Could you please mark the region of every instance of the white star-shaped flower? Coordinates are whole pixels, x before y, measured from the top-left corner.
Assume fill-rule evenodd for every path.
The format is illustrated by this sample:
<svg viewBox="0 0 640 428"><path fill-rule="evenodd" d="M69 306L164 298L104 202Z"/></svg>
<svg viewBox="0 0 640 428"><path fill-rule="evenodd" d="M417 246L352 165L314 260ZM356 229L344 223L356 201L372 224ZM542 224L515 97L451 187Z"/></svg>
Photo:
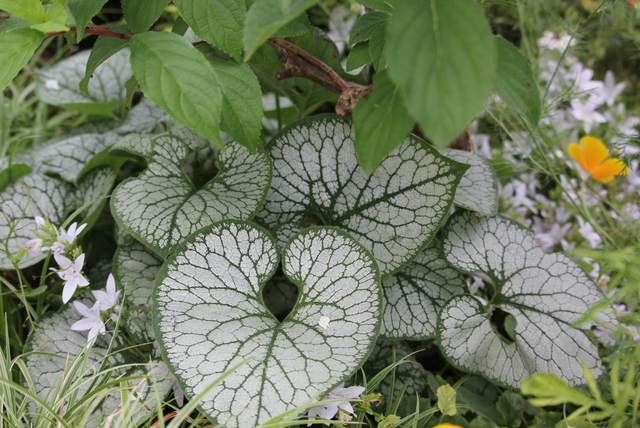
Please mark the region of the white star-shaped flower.
<svg viewBox="0 0 640 428"><path fill-rule="evenodd" d="M613 106L616 99L624 89L627 85L624 82L616 84L613 73L610 69L605 76L604 84L594 92L593 96L597 99L599 103L605 103L609 106Z"/></svg>
<svg viewBox="0 0 640 428"><path fill-rule="evenodd" d="M354 411L349 401L337 401L317 406L310 409L308 413L309 417L316 417L329 420L333 418L337 413L340 408L354 415ZM342 384L328 394L325 398L325 400L329 400L342 399L346 400L351 399L358 398L359 395L365 391L365 387L353 386L345 389ZM311 422L307 425L310 426ZM325 425L329 425L327 422Z"/></svg>
<svg viewBox="0 0 640 428"><path fill-rule="evenodd" d="M604 115L596 111L597 105L589 101L583 102L578 99L571 99L571 114L578 120L583 121L583 127L586 133L589 133L593 127L595 123L605 123L607 120Z"/></svg>
<svg viewBox="0 0 640 428"><path fill-rule="evenodd" d="M67 303L71 298L75 292L76 288L89 285L89 282L81 273L84 262L85 255L82 254L73 262L66 257L59 254L55 254L54 257L60 268L60 269L57 273L62 280L66 281L63 290L62 297L63 303Z"/></svg>
<svg viewBox="0 0 640 428"><path fill-rule="evenodd" d="M84 331L89 330L87 341L90 341L99 334L105 333L106 329L104 323L101 319L100 314L99 302L96 302L91 309L82 303L75 301L73 303L75 308L84 318L78 321L71 326L71 330L78 331Z"/></svg>
<svg viewBox="0 0 640 428"><path fill-rule="evenodd" d="M109 274L105 289L104 291L100 290L91 291L94 297L95 297L97 302L100 303L100 310L104 311L116 306L120 295L120 291L116 291L116 286L115 281L112 274Z"/></svg>

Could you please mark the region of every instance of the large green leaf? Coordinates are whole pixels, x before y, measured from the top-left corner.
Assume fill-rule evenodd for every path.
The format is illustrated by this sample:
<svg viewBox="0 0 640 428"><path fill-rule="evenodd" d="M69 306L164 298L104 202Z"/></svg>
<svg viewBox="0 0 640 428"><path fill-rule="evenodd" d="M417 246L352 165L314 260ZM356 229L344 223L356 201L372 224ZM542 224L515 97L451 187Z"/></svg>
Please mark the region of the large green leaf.
<svg viewBox="0 0 640 428"><path fill-rule="evenodd" d="M497 72L495 80L495 91L507 105L522 114L531 124L536 125L540 119L541 111L541 99L539 91L529 63L514 45L502 38L496 36L497 58Z"/></svg>
<svg viewBox="0 0 640 428"><path fill-rule="evenodd" d="M190 152L183 139L173 134L164 134L153 138L152 143L154 152L149 160L148 169L137 177L127 179L116 188L111 199L111 207L116 221L134 236L158 254L164 257L189 235L199 229L224 219L251 219L260 207L269 187L271 175L271 161L263 149L252 154L245 148L235 143L230 144L224 152L218 154L219 174L200 189L196 189L181 168Z"/></svg>
<svg viewBox="0 0 640 428"><path fill-rule="evenodd" d="M59 180L37 173L32 173L22 177L10 184L0 192L0 204L3 215L0 215L0 236L4 237L0 246L0 269L14 269L6 254L15 256L20 248L26 247L26 242L37 237L32 233L36 228L34 217L39 216L47 218L54 224L60 224L73 206L75 199L73 195L71 185ZM44 258L47 254L27 252L18 265L21 268L33 265Z"/></svg>
<svg viewBox="0 0 640 428"><path fill-rule="evenodd" d="M146 32L135 36L130 40L131 52L131 65L145 95L152 101L171 115L177 122L190 128L212 141L220 147L224 147L219 134L222 104L222 92L210 63L185 39L173 33Z"/></svg>
<svg viewBox="0 0 640 428"><path fill-rule="evenodd" d="M602 373L597 349L584 332L571 326L592 306L604 300L604 294L579 265L561 253L545 254L535 241L533 232L507 217L479 217L469 212L458 212L451 217L445 229L444 252L446 259L455 267L466 272L480 274L489 279L495 288L495 295L487 307L472 295L457 295L450 299L442 309L438 322L438 341L446 358L455 366L482 375L496 383L512 387L519 387L520 383L536 372L553 373L573 386L583 382L582 367L583 362L597 376Z"/></svg>
<svg viewBox="0 0 640 428"><path fill-rule="evenodd" d="M439 147L445 147L458 136L479 112L483 110L494 84L496 68L496 55L495 44L482 8L473 0L404 0L397 3L387 29L387 40L385 54L389 62L389 72L404 94L408 109L421 126L426 136Z"/></svg>
<svg viewBox="0 0 640 428"><path fill-rule="evenodd" d="M254 152L258 145L258 140L262 126L262 92L257 78L246 63L238 64L217 59L209 60L215 71L215 76L222 90L223 98L221 128L237 142Z"/></svg>
<svg viewBox="0 0 640 428"><path fill-rule="evenodd" d="M60 312L46 315L40 320L29 338L25 347L28 352L25 360L32 382L29 386L33 388L40 399L50 402L63 381L68 385L74 383L77 387L74 391L74 404L99 391L90 380L97 370L101 369L100 364L105 361L103 372L96 377L98 381L107 382L118 376L135 376L127 382L129 395L134 389L140 399L129 403L132 424L149 414L158 398L163 399L170 390L173 382L165 364L160 359L133 369L129 366L123 364L132 357L125 352L109 352L112 334L98 335L93 346L87 350L87 333L70 330L71 325L83 317L70 305L66 305ZM82 426L87 428L102 426L107 416L122 406L122 396L117 391L101 402L93 401L90 415L86 415ZM37 413L46 414L39 405L31 400L30 407L32 419ZM71 361L82 352L87 352L87 360L83 366L78 363L83 360ZM140 383L141 376L153 376L154 381ZM91 300L85 299L81 301L89 308L94 304ZM114 342L115 346L121 345L121 341L117 337ZM84 382L79 381L84 378Z"/></svg>
<svg viewBox="0 0 640 428"><path fill-rule="evenodd" d="M130 29L135 33L140 33L146 31L157 21L165 7L169 4L171 0L122 0L122 7L126 22Z"/></svg>
<svg viewBox="0 0 640 428"><path fill-rule="evenodd" d="M0 0L0 9L8 13L28 21L36 23L37 22L43 22L46 18L46 13L42 3L38 0Z"/></svg>
<svg viewBox="0 0 640 428"><path fill-rule="evenodd" d="M242 60L242 49L243 45L242 34L246 13L245 0L176 0L175 2L180 11L182 17L189 25L197 36L231 55L237 61Z"/></svg>
<svg viewBox="0 0 640 428"><path fill-rule="evenodd" d="M350 72L363 66L367 64L372 61L368 42L362 42L355 45L350 51L347 59L346 70Z"/></svg>
<svg viewBox="0 0 640 428"><path fill-rule="evenodd" d="M128 45L128 40L114 37L100 36L96 41L87 60L86 71L84 76L79 83L79 87L82 92L89 95L88 86L94 72L102 63Z"/></svg>
<svg viewBox="0 0 640 428"><path fill-rule="evenodd" d="M65 60L58 63L48 69L39 71L36 93L41 100L47 103L85 112L108 116L115 106L123 103L125 99L125 84L132 74L129 65L129 50L121 50L102 63L94 72L88 86L88 95L79 90L79 85L85 74L90 53L89 51L82 51Z"/></svg>
<svg viewBox="0 0 640 428"><path fill-rule="evenodd" d="M247 13L244 31L243 40L245 52L245 60L249 59L260 45L262 45L265 41L288 23L296 18L309 8L318 2L318 0L257 0L252 4Z"/></svg>
<svg viewBox="0 0 640 428"><path fill-rule="evenodd" d="M0 33L0 46L3 46L0 50L0 91L3 91L7 87L22 68L31 58L43 39L43 34L39 31L27 28L18 28L13 30L5 31Z"/></svg>
<svg viewBox="0 0 640 428"><path fill-rule="evenodd" d="M100 12L107 0L69 0L67 5L73 16L77 30L77 43L81 41L84 34L85 26L90 22L92 18Z"/></svg>
<svg viewBox="0 0 640 428"><path fill-rule="evenodd" d="M444 304L454 295L461 294L468 291L463 275L448 265L441 255L441 249L439 245L432 243L419 254L414 260L401 270L392 275L385 277L382 281L382 288L385 300L383 316L383 321L380 332L381 336L391 339L399 339L422 340L436 336L436 325L439 313Z"/></svg>
<svg viewBox="0 0 640 428"><path fill-rule="evenodd" d="M434 149L422 141L410 136L388 157L372 175L365 174L358 166L353 145L353 132L350 119L334 115L320 115L298 121L286 128L272 139L268 146L274 163L273 183L258 218L271 229L282 223L314 221L321 224L337 226L351 234L372 252L379 265L383 276L398 270L416 256L432 238L450 209L456 187L466 167L441 155Z"/></svg>
<svg viewBox="0 0 640 428"><path fill-rule="evenodd" d="M154 320L163 355L187 397L193 397L229 368L250 357L254 358L215 387L200 403L200 408L213 419L228 428L253 427L332 389L354 373L368 356L374 345L380 323L381 301L378 270L372 257L360 244L343 232L333 228L313 228L295 236L283 251L282 271L300 290L295 307L283 322L279 322L263 304L262 289L279 264L275 242L265 231L248 223L225 221L192 235L164 264L157 279L154 295ZM328 326L322 326L322 316L330 319Z"/></svg>
<svg viewBox="0 0 640 428"><path fill-rule="evenodd" d="M390 16L389 14L381 12L370 12L362 15L357 19L350 33L349 46L359 42L367 41L377 29L385 25Z"/></svg>
<svg viewBox="0 0 640 428"><path fill-rule="evenodd" d="M414 121L408 113L399 90L393 82L388 78L387 71L383 70L374 76L373 89L368 98L359 100L353 114L353 118L355 138L355 149L358 161L360 165L366 173L371 174L388 154L398 147L412 129L414 125Z"/></svg>
<svg viewBox="0 0 640 428"><path fill-rule="evenodd" d="M499 206L498 187L498 179L491 165L483 156L470 152L452 149L447 149L444 154L450 158L470 166L457 188L454 203L460 206L474 211L481 215L486 215L491 216L497 214Z"/></svg>

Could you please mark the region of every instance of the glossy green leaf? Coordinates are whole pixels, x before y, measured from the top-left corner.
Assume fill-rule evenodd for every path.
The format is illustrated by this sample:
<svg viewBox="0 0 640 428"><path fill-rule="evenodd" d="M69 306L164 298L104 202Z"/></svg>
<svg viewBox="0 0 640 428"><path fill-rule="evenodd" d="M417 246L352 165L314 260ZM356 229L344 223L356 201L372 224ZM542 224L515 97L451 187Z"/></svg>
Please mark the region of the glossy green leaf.
<svg viewBox="0 0 640 428"><path fill-rule="evenodd" d="M393 1L383 0L357 0L358 3L364 6L384 12L391 13L393 10Z"/></svg>
<svg viewBox="0 0 640 428"><path fill-rule="evenodd" d="M245 61L251 58L256 49L271 37L279 30L289 22L293 20L303 13L307 9L316 4L319 0L256 0L248 10L245 23L243 39L245 54Z"/></svg>
<svg viewBox="0 0 640 428"><path fill-rule="evenodd" d="M283 130L270 141L268 148L274 163L274 178L262 211L258 215L259 220L271 228L287 222L303 223L309 221L340 227L360 241L375 257L384 276L400 269L416 256L432 238L448 211L457 185L466 167L441 155L423 142L409 135L372 175L365 174L358 166L353 145L353 131L350 119L334 115L320 115L298 121Z"/></svg>
<svg viewBox="0 0 640 428"><path fill-rule="evenodd" d="M202 54L183 38L172 33L148 32L134 36L130 41L131 51L131 65L145 96L170 114L177 122L190 128L212 141L220 147L224 147L220 135L220 125L222 104L222 91L214 75L214 70Z"/></svg>
<svg viewBox="0 0 640 428"><path fill-rule="evenodd" d="M94 72L102 63L127 46L128 42L127 40L113 37L100 36L96 41L87 60L86 71L84 76L79 83L79 87L82 92L89 95L88 88L90 80Z"/></svg>
<svg viewBox="0 0 640 428"><path fill-rule="evenodd" d="M90 24L92 18L100 12L107 0L69 0L67 5L74 18L77 31L77 41L80 42L83 38L85 27L89 22Z"/></svg>
<svg viewBox="0 0 640 428"><path fill-rule="evenodd" d="M38 80L36 88L36 95L44 102L55 105L59 105L69 109L108 116L114 107L123 103L125 98L125 84L132 74L129 65L129 50L123 50L113 55L102 63L93 73L93 78L89 81L88 90L88 95L80 91L79 85L85 74L90 54L90 51L82 51L62 61L47 69L38 72Z"/></svg>
<svg viewBox="0 0 640 428"><path fill-rule="evenodd" d="M66 24L69 17L68 16L66 8L66 0L59 1L55 1L50 4L46 10L44 22L31 25L31 28L35 29L44 33L47 33L63 31L68 31L69 28Z"/></svg>
<svg viewBox="0 0 640 428"><path fill-rule="evenodd" d="M235 141L255 152L262 127L262 92L257 78L246 63L240 64L229 61L210 59L211 65L215 71L214 75L222 90L223 97L221 126L223 131L230 135Z"/></svg>
<svg viewBox="0 0 640 428"><path fill-rule="evenodd" d="M152 139L153 154L148 162L148 169L137 177L127 179L116 188L111 199L111 208L116 221L134 236L158 254L164 257L189 235L199 229L224 219L251 219L259 209L270 185L271 163L266 153L260 149L253 155L247 149L235 143L230 144L224 152L218 154L219 173L200 189L196 189L181 168L191 151L182 137L171 134L163 134Z"/></svg>
<svg viewBox="0 0 640 428"><path fill-rule="evenodd" d="M603 301L605 296L583 269L568 257L560 253L547 254L536 244L533 232L507 217L479 217L473 213L460 211L454 214L445 227L444 250L445 257L454 267L465 272L482 274L495 285L495 295L487 307L472 295L455 295L442 308L437 325L438 341L447 360L455 366L484 376L495 383L515 387L534 373L542 372L553 373L571 385L583 383L581 362L586 364L596 376L603 372L596 347L584 332L571 326L591 307ZM514 317L517 322L515 329L515 340L507 341L493 327L493 318L497 309Z"/></svg>
<svg viewBox="0 0 640 428"><path fill-rule="evenodd" d="M42 42L43 36L41 32L28 28L18 28L13 30L5 31L0 33L0 45L3 49L0 49L0 90L4 90L27 62L31 59L35 51Z"/></svg>
<svg viewBox="0 0 640 428"><path fill-rule="evenodd" d="M5 187L0 194L0 204L3 215L0 215L0 236L6 237L0 242L0 269L14 269L13 265L9 260L7 254L15 256L20 248L27 247L26 242L37 237L32 233L36 228L34 217L39 216L47 218L53 223L59 225L64 220L66 215L75 202L70 184L38 173L32 173L21 177ZM18 265L21 268L31 266L44 258L47 254L27 252Z"/></svg>
<svg viewBox="0 0 640 428"><path fill-rule="evenodd" d="M347 58L346 70L350 72L359 68L367 64L372 61L372 59L369 50L369 42L362 42L355 45L351 50Z"/></svg>
<svg viewBox="0 0 640 428"><path fill-rule="evenodd" d="M422 127L425 135L439 147L443 148L453 141L485 106L494 84L496 69L496 51L487 20L482 7L473 0L404 0L398 2L387 28L387 42L385 46L390 75L403 92L409 111Z"/></svg>
<svg viewBox="0 0 640 428"><path fill-rule="evenodd" d="M122 0L122 8L128 27L136 34L146 31L157 21L164 9L170 2L172 0Z"/></svg>
<svg viewBox="0 0 640 428"><path fill-rule="evenodd" d="M369 12L359 16L350 32L349 45L369 40L372 34L380 28L383 28L390 16L389 14L381 12Z"/></svg>
<svg viewBox="0 0 640 428"><path fill-rule="evenodd" d="M497 214L499 206L498 185L498 179L490 163L483 156L470 152L452 149L447 149L444 154L450 158L470 166L457 188L454 203L457 205L476 212L481 215L491 216Z"/></svg>
<svg viewBox="0 0 640 428"><path fill-rule="evenodd" d="M305 403L312 397L324 394L353 374L365 360L373 347L379 326L381 306L378 269L372 257L360 244L343 232L333 228L313 228L295 236L283 251L282 271L299 288L299 297L295 307L283 322L276 320L263 304L262 288L278 267L278 256L275 241L262 229L245 222L225 221L190 236L166 262L159 273L154 294L154 316L156 332L163 354L187 397L192 398L230 367L248 358L254 358L211 390L200 403L200 408L213 420L229 428L252 427ZM330 318L329 324L323 326L322 317Z"/></svg>
<svg viewBox="0 0 640 428"><path fill-rule="evenodd" d="M387 62L384 52L385 52L386 36L386 25L379 25L371 35L369 42L369 50L373 63L375 70L381 70L385 69ZM385 24L387 23L385 20Z"/></svg>
<svg viewBox="0 0 640 428"><path fill-rule="evenodd" d="M521 395L510 391L504 391L496 403L497 410L503 415L506 426L515 428L520 427L522 421L524 408L524 402Z"/></svg>
<svg viewBox="0 0 640 428"><path fill-rule="evenodd" d="M414 121L407 111L399 90L389 78L386 69L374 75L373 89L368 98L359 100L353 114L353 122L355 137L355 150L359 164L366 173L371 175L386 156L398 147L412 129L414 125Z"/></svg>
<svg viewBox="0 0 640 428"><path fill-rule="evenodd" d="M449 266L442 256L440 246L432 242L420 254L401 270L382 279L382 287L385 300L382 325L380 335L389 339L399 339L422 340L435 337L438 314L446 302L454 295L467 292L467 287L463 275Z"/></svg>
<svg viewBox="0 0 640 428"><path fill-rule="evenodd" d="M541 113L541 99L539 91L529 63L515 46L501 37L496 37L495 41L497 49L497 72L495 80L495 91L507 105L523 115L531 124L536 125L540 119Z"/></svg>
<svg viewBox="0 0 640 428"><path fill-rule="evenodd" d="M239 62L242 58L242 49L243 45L242 34L246 13L246 8L244 0L176 0L175 4L179 9L182 17L189 25L197 36L220 49L226 52Z"/></svg>
<svg viewBox="0 0 640 428"><path fill-rule="evenodd" d="M0 0L0 9L10 14L33 23L43 22L46 18L46 13L44 7L40 1L41 0Z"/></svg>

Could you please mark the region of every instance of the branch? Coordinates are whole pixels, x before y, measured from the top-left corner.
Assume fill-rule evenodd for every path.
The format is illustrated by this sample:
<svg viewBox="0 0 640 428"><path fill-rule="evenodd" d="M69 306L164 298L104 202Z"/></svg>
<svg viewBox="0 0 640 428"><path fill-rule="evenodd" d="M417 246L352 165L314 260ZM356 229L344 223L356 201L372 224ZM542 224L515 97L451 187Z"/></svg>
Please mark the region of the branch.
<svg viewBox="0 0 640 428"><path fill-rule="evenodd" d="M277 79L282 80L294 77L303 77L341 95L335 108L337 114L344 116L348 116L352 114L354 109L357 104L359 97L367 98L372 89L371 85L367 86L363 85L343 79L338 73L325 63L311 54L290 42L282 38L270 38L269 40L275 47L278 52L279 58L285 68L286 69L277 73Z"/></svg>
<svg viewBox="0 0 640 428"><path fill-rule="evenodd" d="M96 26L88 26L85 30L85 34L91 34L111 37L129 40L134 36L130 35L115 32L102 27ZM67 33L68 32L77 32L77 27L70 27L68 31L64 31L54 32L49 34L44 37L49 38L55 36Z"/></svg>

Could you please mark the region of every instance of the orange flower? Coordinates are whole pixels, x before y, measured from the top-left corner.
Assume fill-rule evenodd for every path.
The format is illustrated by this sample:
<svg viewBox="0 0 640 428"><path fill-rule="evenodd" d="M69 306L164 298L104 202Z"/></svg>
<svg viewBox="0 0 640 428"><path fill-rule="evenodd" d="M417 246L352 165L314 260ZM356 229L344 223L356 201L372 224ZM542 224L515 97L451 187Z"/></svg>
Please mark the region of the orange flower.
<svg viewBox="0 0 640 428"><path fill-rule="evenodd" d="M611 158L606 147L600 139L590 136L586 136L580 139L579 143L571 143L568 147L569 154L576 160L583 170L589 173L591 178L605 183L611 181L615 176L628 174L629 170L625 163L621 160L617 158Z"/></svg>
<svg viewBox="0 0 640 428"><path fill-rule="evenodd" d="M447 423L443 423L435 426L432 428L462 428L461 426L457 425L455 425Z"/></svg>

